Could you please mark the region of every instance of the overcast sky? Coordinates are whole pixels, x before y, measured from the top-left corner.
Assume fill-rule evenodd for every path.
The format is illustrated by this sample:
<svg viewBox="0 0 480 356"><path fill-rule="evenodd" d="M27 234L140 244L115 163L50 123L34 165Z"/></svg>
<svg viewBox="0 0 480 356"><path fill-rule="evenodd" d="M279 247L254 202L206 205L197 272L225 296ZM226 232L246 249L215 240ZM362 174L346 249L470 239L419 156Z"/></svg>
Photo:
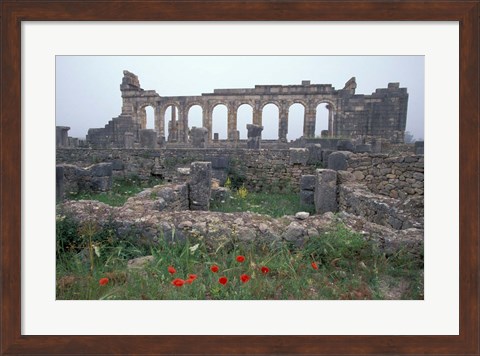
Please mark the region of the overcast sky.
<svg viewBox="0 0 480 356"><path fill-rule="evenodd" d="M123 76L123 70L128 70L138 76L142 89L154 90L161 96L186 96L210 93L215 89L240 88L252 88L256 85L300 85L302 80L310 80L312 84L331 84L338 90L352 77L356 77L357 85L356 94L370 94L378 88L386 88L389 82L399 82L401 87L406 87L409 94L407 128L417 139L424 137L424 56L419 56L56 56L56 126L70 126L69 136L84 138L89 128L104 127L109 121L121 113L122 100L119 87ZM274 139L278 138L278 109L271 103L263 110L264 139ZM289 141L303 135L303 105L295 104L290 108L288 136ZM218 132L221 139L226 138L227 112L224 106L216 106L213 115L213 132ZM241 138L246 138L246 124L251 122L252 112L248 104L239 107L237 127ZM324 104L317 108L316 134L327 127L327 111ZM202 126L201 109L195 105L189 112L189 126ZM147 111L147 128L153 128L153 109L149 107Z"/></svg>

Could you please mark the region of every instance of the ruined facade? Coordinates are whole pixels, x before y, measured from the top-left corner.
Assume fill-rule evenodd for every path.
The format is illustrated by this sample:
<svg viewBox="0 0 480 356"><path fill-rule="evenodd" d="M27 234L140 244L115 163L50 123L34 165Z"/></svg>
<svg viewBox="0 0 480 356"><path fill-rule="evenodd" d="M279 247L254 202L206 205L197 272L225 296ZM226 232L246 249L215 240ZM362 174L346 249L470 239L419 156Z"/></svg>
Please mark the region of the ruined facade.
<svg viewBox="0 0 480 356"><path fill-rule="evenodd" d="M161 96L153 90L142 90L137 75L124 70L124 76L120 88L123 102L121 115L111 120L104 128L89 129L86 141L93 147L131 147L132 139L141 148L141 137L155 133L158 143L169 142L189 143L188 112L192 106L199 105L202 109L202 126L208 130L207 138L210 143L213 137L212 126L212 116L214 108L218 105L225 105L228 110L228 141L238 141L237 110L242 104L249 104L253 110L252 124L262 126L262 109L268 104L275 104L279 110L278 140L285 143L287 139L290 106L296 103L302 104L305 109L303 124L303 138L311 138L315 137L316 109L319 104L326 103L329 111L328 130L324 135L331 137L377 137L396 143L403 143L406 124L408 97L407 88L400 88L399 83L389 83L388 88L378 89L370 95L355 95L356 85L355 78L351 78L345 85L343 89L337 90L329 84L312 84L308 81L303 81L301 85L258 85L251 89L215 89L213 93L208 93L197 96L179 96L167 97ZM146 130L146 106L151 106L154 110L155 130ZM169 137L165 137L165 111L172 106L172 115L168 122Z"/></svg>

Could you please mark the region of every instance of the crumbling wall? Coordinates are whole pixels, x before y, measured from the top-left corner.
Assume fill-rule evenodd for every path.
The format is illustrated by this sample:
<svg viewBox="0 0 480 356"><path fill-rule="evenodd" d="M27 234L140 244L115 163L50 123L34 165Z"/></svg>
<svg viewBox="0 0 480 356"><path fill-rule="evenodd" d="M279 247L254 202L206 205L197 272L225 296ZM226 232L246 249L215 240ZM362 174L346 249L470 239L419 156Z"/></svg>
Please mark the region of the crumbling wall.
<svg viewBox="0 0 480 356"><path fill-rule="evenodd" d="M391 156L384 154L356 154L347 156L347 171L351 172L359 182L363 183L367 186L369 190L375 193L395 198L405 199L410 196L423 196L424 192L424 155L409 155Z"/></svg>
<svg viewBox="0 0 480 356"><path fill-rule="evenodd" d="M242 185L242 181L248 189L256 190L283 191L299 191L300 176L307 174L313 174L319 163L308 162L309 150L271 150L209 149L159 149L155 150L143 149L115 149L111 150L103 149L93 149L57 150L57 163L70 163L84 167L99 162L111 162L114 176L119 177L133 175L145 180L149 179L152 175L163 178L168 182L186 181L177 168L182 167L188 168L192 162L198 161L211 162L212 166L212 177L219 179L222 185L228 176L233 177Z"/></svg>
<svg viewBox="0 0 480 356"><path fill-rule="evenodd" d="M70 164L57 165L56 170L56 178L57 200L61 200L64 193L71 194L76 194L82 192L98 192L110 190L112 185L112 163L101 163L99 164L95 164L85 168Z"/></svg>

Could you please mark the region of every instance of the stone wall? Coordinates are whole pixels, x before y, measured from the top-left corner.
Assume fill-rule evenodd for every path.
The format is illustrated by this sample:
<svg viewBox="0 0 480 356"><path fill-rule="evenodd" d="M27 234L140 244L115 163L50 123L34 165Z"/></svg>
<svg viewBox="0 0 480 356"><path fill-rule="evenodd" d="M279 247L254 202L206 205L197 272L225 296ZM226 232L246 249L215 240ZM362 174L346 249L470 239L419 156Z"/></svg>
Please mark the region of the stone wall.
<svg viewBox="0 0 480 356"><path fill-rule="evenodd" d="M99 163L83 168L76 165L68 164L56 165L56 180L57 200L63 199L64 193L71 194L76 194L82 192L102 192L110 190L112 185L112 163Z"/></svg>
<svg viewBox="0 0 480 356"><path fill-rule="evenodd" d="M347 170L353 174L358 182L363 183L373 192L379 194L395 198L405 199L410 196L423 196L424 192L424 155L409 155L391 156L384 154L352 154L347 157Z"/></svg>
<svg viewBox="0 0 480 356"><path fill-rule="evenodd" d="M212 176L224 183L228 175L237 179L237 183L244 183L248 189L275 191L299 191L300 177L306 174L314 174L318 164L308 161L311 154L309 149L274 150L209 149L179 149L57 149L57 164L73 164L84 167L101 162L111 162L114 176L119 177L133 175L146 180L153 175L164 179L168 182L180 182L185 180L178 168L188 168L192 162L203 161L212 163Z"/></svg>
<svg viewBox="0 0 480 356"><path fill-rule="evenodd" d="M396 144L403 142L407 114L408 94L406 88L400 88L399 83L389 83L387 88L378 89L370 95L356 94L356 81L353 76L342 89L336 89L330 84L312 84L308 81L302 81L301 85L257 85L253 88L233 89L215 89L213 93L205 93L194 96L161 96L154 90L143 90L136 74L125 70L120 88L122 99L121 115L113 119L103 128L90 129L86 141L94 148L114 147L119 148L125 147L123 133L132 132L138 144L137 130L146 128L146 106L154 108L155 135L162 141L165 136L165 114L168 108L173 108L171 117L167 122L169 133L168 142L186 143L189 139L188 113L192 106L197 105L202 108L202 121L207 133L207 141L211 142L213 138L213 109L220 104L227 108L228 140L234 142L238 140L238 108L244 104L250 105L252 109L252 125L263 126L263 108L268 104L276 105L279 111L278 124L278 142L286 142L289 124L289 108L295 103L301 103L305 109L303 120L294 124L303 125L303 138L315 138L316 113L318 105L327 103L328 115L328 136L355 138L361 136L375 136Z"/></svg>

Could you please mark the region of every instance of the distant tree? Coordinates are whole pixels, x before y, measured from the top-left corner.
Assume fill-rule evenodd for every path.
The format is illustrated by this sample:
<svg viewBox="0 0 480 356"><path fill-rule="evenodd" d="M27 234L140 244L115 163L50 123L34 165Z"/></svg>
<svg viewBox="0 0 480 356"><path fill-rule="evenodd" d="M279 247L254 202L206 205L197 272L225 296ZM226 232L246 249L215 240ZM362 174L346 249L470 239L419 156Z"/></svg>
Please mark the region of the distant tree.
<svg viewBox="0 0 480 356"><path fill-rule="evenodd" d="M413 134L408 131L406 131L404 135L404 142L407 143L414 143L416 141Z"/></svg>

